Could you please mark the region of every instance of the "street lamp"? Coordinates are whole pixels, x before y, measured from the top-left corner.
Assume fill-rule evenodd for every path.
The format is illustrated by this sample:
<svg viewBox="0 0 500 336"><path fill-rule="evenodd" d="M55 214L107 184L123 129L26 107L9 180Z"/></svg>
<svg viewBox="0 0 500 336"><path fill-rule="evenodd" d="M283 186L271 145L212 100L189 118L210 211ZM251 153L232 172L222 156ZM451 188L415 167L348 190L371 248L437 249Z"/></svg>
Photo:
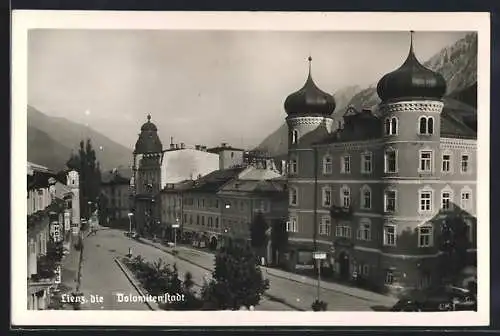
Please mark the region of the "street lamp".
<svg viewBox="0 0 500 336"><path fill-rule="evenodd" d="M327 259L326 258L326 253L324 252L313 252L313 260L314 258L317 262L318 275L317 288L317 300L319 303L320 299L320 287L321 267L321 260Z"/></svg>
<svg viewBox="0 0 500 336"><path fill-rule="evenodd" d="M177 236L176 232L177 228L181 227L180 226L179 223L179 219L180 218L176 217L176 224L173 224L172 227L174 230L173 229L174 239L174 250L176 247L176 236Z"/></svg>
<svg viewBox="0 0 500 336"><path fill-rule="evenodd" d="M129 234L131 234L132 230L132 216L134 215L131 211L129 214L128 212L129 222Z"/></svg>

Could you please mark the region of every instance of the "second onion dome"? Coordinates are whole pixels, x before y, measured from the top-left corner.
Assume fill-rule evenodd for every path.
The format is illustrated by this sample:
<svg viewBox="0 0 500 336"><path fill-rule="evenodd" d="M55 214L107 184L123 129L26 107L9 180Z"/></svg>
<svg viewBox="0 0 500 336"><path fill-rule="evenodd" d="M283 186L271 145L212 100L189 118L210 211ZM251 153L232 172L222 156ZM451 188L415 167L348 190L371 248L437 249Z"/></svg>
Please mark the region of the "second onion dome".
<svg viewBox="0 0 500 336"><path fill-rule="evenodd" d="M377 84L377 92L382 102L392 101L402 99L436 99L440 100L446 92L446 81L442 75L427 68L418 61L414 53L413 44L413 31L411 31L411 37L409 53L404 63L397 69L383 76Z"/></svg>
<svg viewBox="0 0 500 336"><path fill-rule="evenodd" d="M314 82L311 75L311 64L312 58L308 57L309 65L309 72L308 77L303 87L299 90L289 95L284 102L284 108L289 117L296 116L320 116L329 117L334 112L336 105L334 97L318 88Z"/></svg>

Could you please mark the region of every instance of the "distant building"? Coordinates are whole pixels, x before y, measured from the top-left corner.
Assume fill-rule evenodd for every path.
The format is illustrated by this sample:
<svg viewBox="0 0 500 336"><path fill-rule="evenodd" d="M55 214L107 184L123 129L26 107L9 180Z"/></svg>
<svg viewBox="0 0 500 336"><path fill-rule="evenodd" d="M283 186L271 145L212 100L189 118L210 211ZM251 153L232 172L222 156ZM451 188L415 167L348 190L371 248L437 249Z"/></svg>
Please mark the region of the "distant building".
<svg viewBox="0 0 500 336"><path fill-rule="evenodd" d="M322 266L333 271L335 277L349 280L354 272L372 283L395 293L408 288L424 288L441 281L443 263L439 243L442 227L451 216L461 216L469 227L470 261L475 264L476 233L476 168L477 134L452 111L446 109L442 101L446 88L446 83L442 76L426 68L417 61L411 44L408 57L400 68L382 77L377 86L377 92L382 101L376 110L357 110L351 106L343 115L332 115L336 103L332 96L320 90L313 81L310 72L304 87L289 96L285 102L289 132L288 172L289 210L288 232L291 247L290 255L291 267L300 268L314 265L311 251L318 250L328 252L328 258Z"/></svg>
<svg viewBox="0 0 500 336"><path fill-rule="evenodd" d="M178 144L171 143L169 149L164 150L161 177L161 186L162 190L167 184L174 184L186 180L193 180L219 169L219 155L207 151L206 147L198 145L194 147L186 147L184 143Z"/></svg>
<svg viewBox="0 0 500 336"><path fill-rule="evenodd" d="M106 208L107 222L113 224L113 222L118 222L122 225L128 225L129 221L128 214L132 206L131 200L130 185L132 170L129 168L115 168L109 171L102 173L101 192L105 198Z"/></svg>
<svg viewBox="0 0 500 336"><path fill-rule="evenodd" d="M235 148L231 146L226 143L221 143L221 145L219 146L207 149L206 148L207 152L217 154L219 157L219 170L227 169L242 165L244 161L244 149Z"/></svg>
<svg viewBox="0 0 500 336"><path fill-rule="evenodd" d="M176 222L180 223L183 236L190 240L214 247L218 246L224 236L239 239L248 240L250 236L250 226L257 212L261 212L269 222L279 219L286 220L287 208L285 187L286 181L281 178L280 174L271 170L252 166L247 166L215 171L195 181L186 181L177 185L167 186L162 192L162 208L167 225Z"/></svg>

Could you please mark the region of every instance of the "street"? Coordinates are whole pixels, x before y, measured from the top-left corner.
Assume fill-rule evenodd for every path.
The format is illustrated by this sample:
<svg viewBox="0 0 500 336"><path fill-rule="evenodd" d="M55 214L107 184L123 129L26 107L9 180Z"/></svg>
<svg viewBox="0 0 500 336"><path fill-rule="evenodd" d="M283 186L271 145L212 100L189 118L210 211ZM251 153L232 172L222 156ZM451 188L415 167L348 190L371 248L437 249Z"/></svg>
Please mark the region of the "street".
<svg viewBox="0 0 500 336"><path fill-rule="evenodd" d="M317 295L317 286L306 283L303 283L277 276L271 274L263 269L263 276L268 279L270 283L270 287L265 293L281 299L302 310L311 310L311 305ZM382 297L381 295L374 294L372 299L360 298L338 291L322 288L320 292L320 299L328 303L327 311L372 311L374 307L387 306L388 302L393 304L392 299ZM178 250L179 256L201 266L212 269L214 265L214 256L208 253L179 245Z"/></svg>
<svg viewBox="0 0 500 336"><path fill-rule="evenodd" d="M97 294L104 297L104 304L94 304L82 305L82 309L135 310L149 309L144 303L116 303L115 293L120 292L125 294L137 292L114 261L114 257L121 257L126 255L130 246L134 256L141 255L146 261L155 261L159 258L170 264L177 263L180 279L183 280L185 272L191 272L197 288L203 284L204 277L211 277L210 273L204 269L175 258L171 255L151 246L136 241L125 236L122 231L112 229L102 228L95 234L87 237L84 242L84 256L81 289L86 295ZM263 298L255 310L278 311L292 310L289 306Z"/></svg>

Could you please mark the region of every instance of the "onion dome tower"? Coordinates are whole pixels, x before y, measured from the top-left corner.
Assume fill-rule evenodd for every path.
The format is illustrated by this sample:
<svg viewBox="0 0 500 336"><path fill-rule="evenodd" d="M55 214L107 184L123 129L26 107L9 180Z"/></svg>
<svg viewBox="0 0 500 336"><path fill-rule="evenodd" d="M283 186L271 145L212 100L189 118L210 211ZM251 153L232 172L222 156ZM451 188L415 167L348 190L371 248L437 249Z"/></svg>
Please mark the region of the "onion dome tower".
<svg viewBox="0 0 500 336"><path fill-rule="evenodd" d="M330 133L333 121L331 116L335 109L336 103L333 96L321 90L315 83L312 77L311 70L311 65L312 59L309 55L308 59L309 63L309 71L307 79L302 88L295 92L290 94L286 99L284 103L284 108L287 114L286 120L289 127L288 148L300 147L300 139L305 135L323 125Z"/></svg>
<svg viewBox="0 0 500 336"><path fill-rule="evenodd" d="M161 169L163 158L163 147L160 139L157 133L157 128L155 124L151 122L151 115L147 115L147 122L142 125L138 140L136 142L133 154L133 181L131 186L134 196L134 202L132 211L137 230L140 230L143 234L152 233L159 220L160 211L158 197L161 185Z"/></svg>

